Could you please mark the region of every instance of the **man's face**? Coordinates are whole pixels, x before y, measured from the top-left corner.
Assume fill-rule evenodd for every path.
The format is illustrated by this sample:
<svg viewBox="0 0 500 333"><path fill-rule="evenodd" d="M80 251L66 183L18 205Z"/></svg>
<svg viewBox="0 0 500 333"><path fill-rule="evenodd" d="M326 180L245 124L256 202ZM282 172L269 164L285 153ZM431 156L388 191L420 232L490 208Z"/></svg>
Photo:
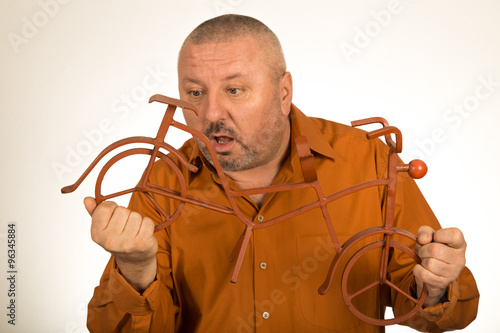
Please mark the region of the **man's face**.
<svg viewBox="0 0 500 333"><path fill-rule="evenodd" d="M199 116L189 111L183 112L187 125L205 134L209 139L217 154L217 158L225 171L242 171L265 165L274 160L279 153L287 149L289 141L288 121L289 103L283 103L282 90L278 81L271 78L269 67L262 61L257 40L250 36L227 43L209 43L197 45L188 43L180 54L178 70L180 98L194 104L198 110ZM194 138L206 159L212 160L205 145L199 140Z"/></svg>

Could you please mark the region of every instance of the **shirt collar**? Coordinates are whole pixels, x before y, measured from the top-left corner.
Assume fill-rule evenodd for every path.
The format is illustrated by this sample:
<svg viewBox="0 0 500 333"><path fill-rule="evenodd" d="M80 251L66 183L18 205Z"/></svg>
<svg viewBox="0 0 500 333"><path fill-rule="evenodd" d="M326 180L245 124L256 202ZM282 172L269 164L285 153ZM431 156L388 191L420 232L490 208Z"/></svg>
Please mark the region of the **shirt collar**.
<svg viewBox="0 0 500 333"><path fill-rule="evenodd" d="M200 151L198 146L194 141L193 139L189 139L193 141L192 144L192 149L191 154L189 158L188 162L194 165L199 166L197 165L203 161L201 152Z"/></svg>
<svg viewBox="0 0 500 333"><path fill-rule="evenodd" d="M303 113L294 105L292 103L291 112L291 128L292 132L291 137L292 147L295 147L294 140L299 136L306 136L310 149L315 152L333 159L339 159L338 155L334 151L330 143L326 139L321 130L315 122L315 118L308 117Z"/></svg>

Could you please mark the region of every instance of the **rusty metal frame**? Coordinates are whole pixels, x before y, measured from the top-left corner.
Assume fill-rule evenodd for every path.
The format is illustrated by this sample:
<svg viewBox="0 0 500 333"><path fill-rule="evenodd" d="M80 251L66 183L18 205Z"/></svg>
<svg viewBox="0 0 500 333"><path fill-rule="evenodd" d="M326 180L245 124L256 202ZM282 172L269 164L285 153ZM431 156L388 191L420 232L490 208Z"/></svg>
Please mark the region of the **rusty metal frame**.
<svg viewBox="0 0 500 333"><path fill-rule="evenodd" d="M95 195L97 203L123 195L139 191L146 196L166 220L155 227L155 232L168 227L179 217L186 203L200 206L223 213L234 215L246 226L228 259L236 262L230 282L236 282L251 235L253 230L266 228L316 208L320 209L333 244L337 252L331 264L325 281L317 291L324 295L329 289L340 262L349 250L360 241L372 235L383 235L383 240L369 244L358 251L350 258L343 272L341 288L344 300L351 311L360 319L374 325L391 325L408 319L420 309L427 295L426 287L418 299L401 290L387 279L387 271L390 249L395 248L407 253L415 262L420 263L420 259L413 250L391 239L393 235L400 235L416 242L416 237L408 231L393 226L397 177L397 172L407 172L414 178L422 178L428 169L423 161L413 160L408 164L399 164L397 158L402 149L402 134L396 127L390 126L384 118L370 118L353 122L351 126L360 126L379 122L383 127L367 133L367 138L371 139L383 136L389 148L387 178L377 179L355 185L325 197L318 180L314 160L305 136L298 137L295 142L304 178L303 182L240 190L232 190L217 158L216 153L209 140L205 135L173 119L174 114L177 107L197 113L196 108L187 102L157 94L152 96L148 102L160 102L168 105L157 134L155 138L138 136L122 139L106 147L94 160L75 183L61 189L62 193L69 193L75 191L97 164L110 152L125 145L139 143L152 145L153 149L145 148L133 148L119 153L113 157L103 166L96 180ZM229 207L221 205L196 197L187 195L187 184L180 169L161 149L165 150L177 158L183 166L196 173L198 168L186 161L176 149L164 141L170 125L198 138L206 145L229 202ZM342 245L338 241L327 206L328 203L360 190L379 186L387 186L384 225L366 229L353 236ZM312 187L316 193L318 200L263 222L256 223L244 216L235 202L237 197L294 190ZM407 313L392 319L371 318L362 313L353 305L352 300L371 288L382 288L384 285L395 290L416 305ZM101 190L104 176L113 164L126 157L138 154L150 155L149 162L137 187L103 196ZM353 265L363 254L382 247L379 279L351 295L347 289L347 280ZM156 159L162 159L172 168L179 180L180 191L175 191L149 182L149 177ZM156 194L178 200L179 204L173 214L169 215L156 201L152 194Z"/></svg>

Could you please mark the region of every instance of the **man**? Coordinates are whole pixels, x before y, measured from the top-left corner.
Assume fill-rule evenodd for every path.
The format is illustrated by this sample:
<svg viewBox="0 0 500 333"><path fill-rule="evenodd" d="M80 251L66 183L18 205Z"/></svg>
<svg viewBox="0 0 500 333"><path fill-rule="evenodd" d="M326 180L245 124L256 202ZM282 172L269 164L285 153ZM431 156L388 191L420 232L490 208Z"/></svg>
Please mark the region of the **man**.
<svg viewBox="0 0 500 333"><path fill-rule="evenodd" d="M152 204L141 194L134 193L128 209L106 201L97 206L92 198L85 198L85 205L92 218L92 239L113 255L89 305L88 327L93 332L382 332L383 328L367 324L354 316L344 304L340 290L340 276L335 276L332 289L323 297L316 291L325 277L334 252L321 212L314 210L268 228L254 231L236 284L229 283L234 264L225 260L245 227L236 217L192 205L186 206L179 219L163 231L153 234L154 224L163 220ZM385 177L387 147L378 140L367 140L362 131L320 119L308 118L292 104L292 78L286 67L280 44L276 36L262 23L252 18L236 15L225 15L202 23L188 36L179 52L178 69L180 98L196 105L199 115L185 111L186 124L208 136L233 190L303 181L298 156L292 143L297 136L306 135L313 153L320 182L325 193L330 194L364 181ZM473 277L465 265L465 240L458 228L442 229L411 178L403 174L399 177L395 225L418 235L417 251L422 260L421 266L395 252L391 258L389 279L401 289L418 297L425 283L429 293L422 310L405 323L417 329L435 332L464 327L475 318L479 296ZM360 230L383 224L384 190L372 187L329 204L335 229L342 243ZM195 173L181 167L188 184L188 194L228 206L206 147L198 140L188 140L180 150L186 159L200 169ZM238 198L238 204L244 215L257 222L262 222L317 199L308 189ZM398 293L387 293L374 291L365 292L355 304L359 310L371 317L383 317L382 307L387 299L397 315L407 312L414 304ZM378 272L379 254L375 251L364 256L351 272L349 287L357 290L371 282L370 274ZM177 190L177 179L166 163L159 161L154 165L151 182ZM157 195L156 200L171 214L179 202Z"/></svg>

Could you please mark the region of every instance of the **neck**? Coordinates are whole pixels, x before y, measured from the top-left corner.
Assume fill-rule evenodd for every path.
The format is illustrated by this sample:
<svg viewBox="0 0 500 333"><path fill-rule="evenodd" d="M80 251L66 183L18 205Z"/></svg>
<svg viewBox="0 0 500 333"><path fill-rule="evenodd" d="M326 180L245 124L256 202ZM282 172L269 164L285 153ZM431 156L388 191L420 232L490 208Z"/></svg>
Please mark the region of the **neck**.
<svg viewBox="0 0 500 333"><path fill-rule="evenodd" d="M248 170L241 171L235 172L226 172L227 175L232 178L239 187L243 189L247 189L265 187L272 185L281 167L282 164L270 166L268 165ZM257 194L255 195L250 195L250 197L259 208L262 206L265 200L265 194Z"/></svg>
<svg viewBox="0 0 500 333"><path fill-rule="evenodd" d="M272 185L284 162L290 153L290 127L287 127L285 135L284 143L274 158L267 164L247 170L224 172L236 182L242 189L246 189L262 187L266 187ZM250 195L250 197L260 209L264 202L265 198L265 194Z"/></svg>

